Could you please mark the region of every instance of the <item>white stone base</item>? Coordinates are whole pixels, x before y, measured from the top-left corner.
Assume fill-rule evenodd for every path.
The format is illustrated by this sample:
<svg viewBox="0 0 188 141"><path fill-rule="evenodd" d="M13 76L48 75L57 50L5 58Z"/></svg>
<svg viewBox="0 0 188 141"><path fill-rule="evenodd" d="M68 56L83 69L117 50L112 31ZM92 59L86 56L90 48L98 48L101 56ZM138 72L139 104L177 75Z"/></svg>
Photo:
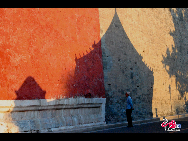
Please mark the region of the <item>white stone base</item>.
<svg viewBox="0 0 188 141"><path fill-rule="evenodd" d="M57 128L61 128L63 129L68 128L72 128L92 124L105 123L105 106L106 98L80 98L58 99L55 100L51 99L29 100L0 100L0 132L2 133L7 132L11 133L20 132L43 132L49 130L54 130Z"/></svg>

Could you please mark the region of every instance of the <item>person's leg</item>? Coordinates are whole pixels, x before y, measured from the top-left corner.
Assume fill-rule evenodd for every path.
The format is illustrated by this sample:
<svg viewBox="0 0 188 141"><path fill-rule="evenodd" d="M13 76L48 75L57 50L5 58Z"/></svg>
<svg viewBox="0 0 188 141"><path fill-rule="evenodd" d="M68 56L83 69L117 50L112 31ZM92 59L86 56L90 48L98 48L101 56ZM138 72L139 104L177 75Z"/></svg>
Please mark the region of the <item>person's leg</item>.
<svg viewBox="0 0 188 141"><path fill-rule="evenodd" d="M133 126L132 123L132 119L131 115L132 113L132 109L130 109L130 118L129 116L130 120L129 122L131 127Z"/></svg>
<svg viewBox="0 0 188 141"><path fill-rule="evenodd" d="M128 126L131 126L132 122L131 117L131 110L130 109L126 109L127 120L128 122Z"/></svg>
<svg viewBox="0 0 188 141"><path fill-rule="evenodd" d="M127 122L129 121L129 110L127 108L126 110Z"/></svg>

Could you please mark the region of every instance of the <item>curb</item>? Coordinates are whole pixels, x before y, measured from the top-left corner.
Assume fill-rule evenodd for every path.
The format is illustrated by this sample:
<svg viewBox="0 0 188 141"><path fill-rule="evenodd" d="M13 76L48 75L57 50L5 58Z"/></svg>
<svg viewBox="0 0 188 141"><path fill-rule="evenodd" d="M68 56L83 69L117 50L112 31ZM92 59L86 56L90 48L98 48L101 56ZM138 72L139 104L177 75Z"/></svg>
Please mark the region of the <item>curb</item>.
<svg viewBox="0 0 188 141"><path fill-rule="evenodd" d="M109 128L114 128L123 126L127 126L128 124L128 122L122 122L107 124L104 122L105 123L101 123L97 125L92 125L90 124L76 127L72 127L67 129L68 128L55 128L57 129L53 128L51 131L45 132L48 133L89 133L93 131L99 130L103 130ZM141 124L145 123L158 122L163 121L163 117L159 117L155 118L142 120L132 121L133 124ZM188 113L186 113L184 114L175 115L169 116L163 116L169 120L183 118L188 117Z"/></svg>
<svg viewBox="0 0 188 141"><path fill-rule="evenodd" d="M75 129L76 128L66 129L62 129L64 130L60 129L59 130L57 129L52 129L51 133L88 133L92 131L98 130L102 130L108 128L112 128L116 127L127 126L128 124L128 122L117 122L119 123L108 124L104 123L104 124L95 125L91 126L78 127ZM142 120L132 121L133 124L139 124L143 123L160 121L160 118L151 118L153 119L148 119Z"/></svg>
<svg viewBox="0 0 188 141"><path fill-rule="evenodd" d="M62 130L58 132L60 133L89 133L93 131L99 130L103 130L109 128L115 128L123 126L127 126L128 124L128 122L117 122L119 123L107 124L103 124L96 126L87 127L80 129L66 130ZM138 124L150 122L156 122L160 121L160 118L151 118L153 119L148 119L142 120L132 121L133 124Z"/></svg>

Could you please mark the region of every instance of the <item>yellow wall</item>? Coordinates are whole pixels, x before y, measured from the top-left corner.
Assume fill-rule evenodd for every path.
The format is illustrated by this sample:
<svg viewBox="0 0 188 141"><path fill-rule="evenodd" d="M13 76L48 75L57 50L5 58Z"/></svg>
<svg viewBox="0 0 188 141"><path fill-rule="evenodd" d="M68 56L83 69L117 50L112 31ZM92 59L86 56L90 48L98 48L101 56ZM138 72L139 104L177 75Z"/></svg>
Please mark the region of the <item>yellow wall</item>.
<svg viewBox="0 0 188 141"><path fill-rule="evenodd" d="M180 96L179 92L176 87L176 77L173 75L170 76L167 71L170 67L166 64L166 70L163 61L163 56L166 57L166 51L168 47L171 53L174 46L175 46L174 39L170 33L175 31L174 23L171 11L169 9L163 8L156 9L150 8L132 8L117 8L116 10L122 25L128 37L135 48L139 54L143 57L143 61L152 70L153 68L154 76L153 96L152 103L152 107L153 117L157 116L156 115L156 107L157 109L157 115L159 116L175 114L178 108L180 112L185 103L184 97L181 98L181 100L178 100L178 96ZM115 8L111 8L109 9L99 9L100 30L101 39L109 27L115 12ZM175 11L176 13L176 9L171 9ZM171 100L170 97L170 92L171 94Z"/></svg>

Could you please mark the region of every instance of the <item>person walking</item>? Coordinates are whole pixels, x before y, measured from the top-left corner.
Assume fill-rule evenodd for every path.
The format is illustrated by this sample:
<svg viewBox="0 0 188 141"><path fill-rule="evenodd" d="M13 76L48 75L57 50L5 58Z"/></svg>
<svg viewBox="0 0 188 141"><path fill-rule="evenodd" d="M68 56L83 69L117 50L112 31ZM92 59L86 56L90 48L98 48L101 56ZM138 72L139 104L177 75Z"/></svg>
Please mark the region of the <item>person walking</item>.
<svg viewBox="0 0 188 141"><path fill-rule="evenodd" d="M132 110L134 110L131 97L130 96L130 92L126 92L126 94L125 94L127 98L127 104L126 109L126 113L128 124L127 128L128 127L133 127L132 122L132 117L131 116Z"/></svg>

